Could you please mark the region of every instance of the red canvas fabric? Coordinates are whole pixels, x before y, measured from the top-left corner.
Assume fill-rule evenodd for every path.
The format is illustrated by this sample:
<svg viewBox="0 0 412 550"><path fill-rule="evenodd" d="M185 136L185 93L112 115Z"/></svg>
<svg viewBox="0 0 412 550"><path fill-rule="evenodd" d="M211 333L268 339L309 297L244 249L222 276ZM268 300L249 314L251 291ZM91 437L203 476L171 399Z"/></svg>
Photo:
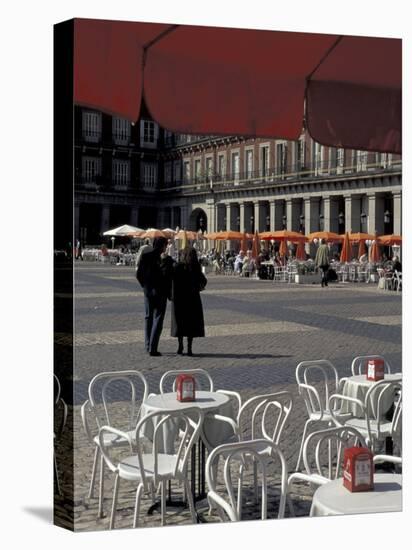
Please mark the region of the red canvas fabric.
<svg viewBox="0 0 412 550"><path fill-rule="evenodd" d="M143 95L151 116L164 128L180 133L209 134L224 134L297 139L301 132L304 118L305 96L309 131L315 140L326 145L394 152L401 152L401 40L362 38L318 34L186 26L175 25L75 19L74 97L76 103L122 116L134 122L138 120Z"/></svg>

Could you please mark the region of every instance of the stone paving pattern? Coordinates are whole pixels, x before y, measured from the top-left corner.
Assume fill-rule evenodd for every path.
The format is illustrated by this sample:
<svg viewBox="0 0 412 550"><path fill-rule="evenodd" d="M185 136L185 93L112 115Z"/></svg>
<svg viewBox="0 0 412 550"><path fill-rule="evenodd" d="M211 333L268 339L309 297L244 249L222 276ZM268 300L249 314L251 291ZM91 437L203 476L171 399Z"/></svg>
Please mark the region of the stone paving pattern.
<svg viewBox="0 0 412 550"><path fill-rule="evenodd" d="M94 499L87 498L94 451L83 431L79 408L87 398L88 385L93 376L102 371L139 369L149 381L149 391L157 393L160 378L164 372L178 368L204 368L211 374L216 388L238 390L243 400L255 395L285 390L291 391L295 399L293 411L284 431L281 443L291 473L295 469L303 426L307 416L303 401L298 396L295 378L295 367L300 361L323 358L331 360L341 376L349 376L351 359L356 355L382 354L391 362L393 372L401 372L401 294L378 290L376 285L358 284L335 284L323 289L318 285L297 285L227 276L209 275L207 288L202 294L207 336L194 341L194 357L176 356L177 341L170 337L170 304L167 311L159 349L164 356L153 358L144 353L143 338L144 303L141 290L135 278L133 268L84 263L75 265L75 349L74 393L70 390L71 380L63 382L63 396L69 405L69 424L73 421L74 441L74 457L64 452L65 442L70 443L70 431L66 430L56 448L63 495L56 498L55 514L60 524L71 527L67 516L71 508L64 496L71 493L69 469L74 463L74 512L76 530L107 530L113 483L112 475L107 474L105 489L105 518L97 519L97 482ZM119 496L116 528L131 527L136 486L124 481ZM312 490L304 484L295 484L292 495L297 516L309 515ZM146 496L142 501L140 526L159 526L159 514L145 515L152 501ZM191 523L190 512L168 510L167 525ZM259 511L252 499L244 505L244 519L259 518ZM60 332L56 338L63 352L70 355L65 344L71 337ZM204 502L197 507L207 521L219 521L216 513L210 517L206 514L207 508ZM64 362L56 365L56 373L65 381ZM112 397L121 414L122 399L120 395ZM180 487L173 487L173 497L181 495ZM274 488L279 482L278 476L273 476ZM275 491L269 496L274 502L277 498Z"/></svg>

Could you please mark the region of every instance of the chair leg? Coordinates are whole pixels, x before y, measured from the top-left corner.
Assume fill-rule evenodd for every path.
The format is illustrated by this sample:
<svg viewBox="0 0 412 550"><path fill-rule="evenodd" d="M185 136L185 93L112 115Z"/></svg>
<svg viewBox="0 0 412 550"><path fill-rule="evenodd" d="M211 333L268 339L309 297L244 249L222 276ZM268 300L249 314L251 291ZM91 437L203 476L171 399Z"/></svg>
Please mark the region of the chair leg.
<svg viewBox="0 0 412 550"><path fill-rule="evenodd" d="M296 471L299 471L300 467L301 459L302 461L303 448L306 436L307 429L309 425L312 421L309 419L308 419L305 424L301 442L298 459L296 469Z"/></svg>
<svg viewBox="0 0 412 550"><path fill-rule="evenodd" d="M242 504L243 496L242 492L243 486L243 466L241 463L239 471L238 486L237 506L237 510L239 522L242 518Z"/></svg>
<svg viewBox="0 0 412 550"><path fill-rule="evenodd" d="M98 514L98 518L102 518L103 516L103 509L104 487L104 458L102 454L101 453L100 462L100 480L99 493Z"/></svg>
<svg viewBox="0 0 412 550"><path fill-rule="evenodd" d="M196 510L194 504L192 492L191 493L189 482L186 478L184 481L184 485L188 501L192 519L193 523L196 524L197 522L197 517Z"/></svg>
<svg viewBox="0 0 412 550"><path fill-rule="evenodd" d="M133 527L136 528L138 527L138 520L140 511L140 507L141 497L143 490L143 485L141 482L137 488L135 505L134 520ZM150 485L153 487L153 484Z"/></svg>
<svg viewBox="0 0 412 550"><path fill-rule="evenodd" d="M166 481L162 479L161 486L161 525L163 526L165 525L166 505Z"/></svg>
<svg viewBox="0 0 412 550"><path fill-rule="evenodd" d="M100 450L99 447L96 446L94 457L92 472L90 485L89 489L88 498L94 498L94 487L96 475L97 468L97 464Z"/></svg>
<svg viewBox="0 0 412 550"><path fill-rule="evenodd" d="M114 529L116 511L117 507L118 493L120 481L120 477L118 473L116 473L115 480L114 488L113 492L112 507L110 520L109 527L110 530Z"/></svg>
<svg viewBox="0 0 412 550"><path fill-rule="evenodd" d="M59 479L59 477L57 465L56 455L54 452L54 472L56 485L57 491L57 493L60 497L62 494Z"/></svg>
<svg viewBox="0 0 412 550"><path fill-rule="evenodd" d="M257 469L257 464L255 460L253 458L253 468L254 488L254 493L255 503L257 504L259 499L258 498L258 488Z"/></svg>
<svg viewBox="0 0 412 550"><path fill-rule="evenodd" d="M216 459L211 468L212 480L216 483L218 472L218 465L219 459ZM209 502L208 500L209 504L208 516L211 516L212 514L213 507L210 500Z"/></svg>

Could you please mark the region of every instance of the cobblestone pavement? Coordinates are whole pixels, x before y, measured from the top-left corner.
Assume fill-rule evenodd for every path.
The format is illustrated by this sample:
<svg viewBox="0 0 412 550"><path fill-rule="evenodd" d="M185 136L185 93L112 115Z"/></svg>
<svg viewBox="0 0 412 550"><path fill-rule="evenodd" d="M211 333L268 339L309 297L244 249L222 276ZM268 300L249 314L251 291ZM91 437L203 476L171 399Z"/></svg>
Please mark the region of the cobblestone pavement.
<svg viewBox="0 0 412 550"><path fill-rule="evenodd" d="M97 489L92 500L87 497L94 452L81 427L80 406L87 398L88 385L93 376L102 371L139 369L148 380L150 391L157 393L160 378L164 372L177 368L204 368L210 373L217 388L239 391L243 400L255 395L283 390L291 391L295 399L292 413L280 442L291 472L295 468L306 412L296 390L295 369L299 361L323 358L331 360L341 376L349 375L352 358L357 355L382 354L391 362L393 372L401 372L401 296L394 292L377 290L376 285L358 284L335 284L323 289L318 285L292 285L227 276L209 276L207 288L202 294L207 336L194 341L194 357L176 356L177 341L170 337L170 306L167 311L160 345L161 357L150 357L144 352L143 337L144 306L142 293L131 268L84 263L75 265L75 355L74 393L67 382L63 391L64 397L69 404L74 430L74 513L76 530L92 530L107 529L112 489L112 476L107 473L105 489L105 518L97 519ZM116 528L131 527L136 486L125 481L120 492ZM303 484L294 486L292 497L295 503L296 515L308 515L312 490ZM63 491L69 492L69 477L66 471L70 462L63 451L65 438L69 440L70 434L66 433L56 451L61 474ZM147 516L146 512L151 503L150 498L144 497L141 526L155 526L160 524L159 515ZM167 524L191 523L189 512L169 510ZM244 519L258 518L258 509L251 501L245 505ZM67 503L58 500L56 515L64 523ZM55 336L63 351L71 336L60 332ZM122 395L112 396L121 411ZM56 365L56 372L64 379L63 367ZM205 515L207 521L218 521L217 515ZM179 497L180 488L173 486L173 495ZM200 512L208 511L204 504L197 507ZM273 477L274 486L280 481Z"/></svg>

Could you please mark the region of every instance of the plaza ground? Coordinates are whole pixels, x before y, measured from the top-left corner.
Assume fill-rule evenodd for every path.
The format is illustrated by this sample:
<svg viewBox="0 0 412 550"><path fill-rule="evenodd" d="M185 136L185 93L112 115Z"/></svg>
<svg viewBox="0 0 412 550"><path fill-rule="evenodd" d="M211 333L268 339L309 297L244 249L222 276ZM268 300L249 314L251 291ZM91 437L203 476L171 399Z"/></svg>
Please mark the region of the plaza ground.
<svg viewBox="0 0 412 550"><path fill-rule="evenodd" d="M93 500L87 498L94 449L88 442L81 425L80 406L87 398L88 385L93 376L102 371L139 369L148 380L150 392L158 392L160 378L165 371L180 368L203 368L209 372L217 388L237 390L244 400L254 395L286 390L290 390L295 398L293 411L280 442L291 472L295 469L300 440L306 415L304 404L297 394L295 368L300 361L323 358L332 361L341 376L349 376L351 361L355 355L382 354L389 360L393 372L401 372L401 295L395 292L378 290L376 285L361 283L335 284L323 289L318 285L299 285L226 276L209 275L207 288L202 294L207 337L194 340L194 357L176 356L177 340L170 337L170 303L167 311L160 346L162 357L150 357L144 352L143 331L144 307L142 292L135 278L133 268L95 263L77 262L75 266L75 355L74 394L68 398L74 426L75 442L74 465L75 469L74 510L76 529L83 530L108 529L108 517L97 519L97 489ZM125 483L119 499L117 527L132 527L135 486ZM307 515L310 507L310 490L302 485L298 492L303 502L297 504L296 515ZM167 524L190 523L190 512L168 512ZM108 475L105 492L105 512L110 510L113 476ZM141 526L161 525L158 513L143 518ZM63 492L66 484L64 471L67 459L57 450L61 465ZM64 499L55 511L64 520ZM64 345L67 334L56 334L57 341ZM206 515L207 521L217 521L217 516L210 518ZM145 506L150 505L150 499L144 498Z"/></svg>

